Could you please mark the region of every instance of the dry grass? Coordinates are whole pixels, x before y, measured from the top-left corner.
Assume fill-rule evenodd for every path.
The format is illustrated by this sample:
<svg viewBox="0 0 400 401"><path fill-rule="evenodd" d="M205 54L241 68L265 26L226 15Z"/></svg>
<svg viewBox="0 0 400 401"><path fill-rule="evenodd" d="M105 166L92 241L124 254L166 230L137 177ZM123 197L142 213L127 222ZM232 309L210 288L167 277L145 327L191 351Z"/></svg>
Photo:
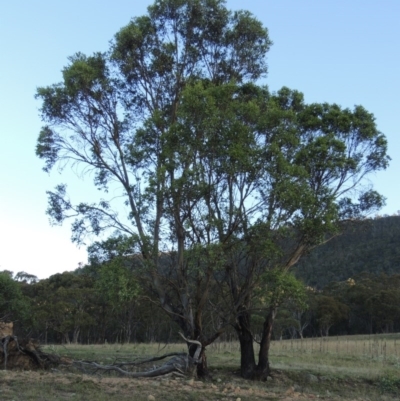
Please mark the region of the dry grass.
<svg viewBox="0 0 400 401"><path fill-rule="evenodd" d="M295 369L309 369L316 373L333 375L337 377L354 377L372 380L376 380L386 375L397 375L400 367L400 334L386 335L356 336L350 336L278 341L272 343L271 352L271 361L276 368Z"/></svg>
<svg viewBox="0 0 400 401"><path fill-rule="evenodd" d="M327 400L396 400L400 391L399 367L400 335L390 336L357 336L322 339L290 340L273 342L271 349L271 364L274 371L274 378L266 383L256 383L242 380L238 375L239 359L238 343L216 343L208 348L208 358L213 380L205 382L170 377L155 379L141 379L121 378L114 376L88 376L72 370L64 370L49 372L0 372L0 399L5 401L18 400L119 400L150 400L152 395L156 400L176 401L259 400L309 400L320 398ZM128 344L122 345L107 344L103 345L87 345L51 346L46 348L46 352L53 352L79 359L100 361L106 363L123 360L131 360L146 356L186 350L183 344Z"/></svg>
<svg viewBox="0 0 400 401"><path fill-rule="evenodd" d="M375 380L388 375L399 376L400 362L400 334L388 334L386 335L356 336L349 336L275 341L271 343L270 358L272 367L288 372L298 370L320 375L328 375L337 378L355 378L369 380ZM236 367L239 363L239 345L235 343L217 343L210 346L208 354L212 353L216 355L215 361L218 365L220 359L229 356L226 361L231 367L230 358Z"/></svg>

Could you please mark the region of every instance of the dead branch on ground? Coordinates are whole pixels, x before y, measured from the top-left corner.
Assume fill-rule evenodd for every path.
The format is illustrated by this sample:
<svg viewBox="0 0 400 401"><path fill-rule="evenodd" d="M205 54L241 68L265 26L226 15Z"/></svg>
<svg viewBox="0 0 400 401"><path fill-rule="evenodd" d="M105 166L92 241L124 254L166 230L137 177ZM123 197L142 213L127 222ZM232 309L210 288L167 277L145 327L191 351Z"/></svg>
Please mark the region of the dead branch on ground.
<svg viewBox="0 0 400 401"><path fill-rule="evenodd" d="M196 366L199 362L202 345L199 341L189 340L184 337L182 333L179 333L187 344L193 344L197 347L192 358L187 352L170 353L159 356L134 361L118 362L106 365L93 361L78 361L43 352L39 346L39 343L31 339L19 341L17 337L12 335L8 335L0 339L0 368L9 369L19 369L26 370L55 368L59 366L72 366L86 373L111 372L115 372L124 376L136 378L142 377L146 378L162 376L172 374L180 376L189 375L194 375L196 371ZM131 369L141 365L147 364L165 359L166 358L171 358L160 366L154 366L148 370L140 371L135 371Z"/></svg>

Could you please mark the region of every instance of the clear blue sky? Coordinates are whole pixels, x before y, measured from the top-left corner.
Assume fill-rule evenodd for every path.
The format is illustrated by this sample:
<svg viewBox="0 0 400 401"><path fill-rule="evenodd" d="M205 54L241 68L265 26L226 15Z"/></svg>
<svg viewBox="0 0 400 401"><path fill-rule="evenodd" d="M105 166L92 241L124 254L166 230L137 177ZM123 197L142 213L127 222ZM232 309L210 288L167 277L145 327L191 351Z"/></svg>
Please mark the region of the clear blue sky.
<svg viewBox="0 0 400 401"><path fill-rule="evenodd" d="M79 262L86 261L86 250L71 244L69 227L51 227L45 214L47 203L45 192L61 182L67 182L74 194L93 196L93 192L87 189L91 183L77 179L70 173L61 175L55 171L50 176L41 171L42 163L34 154L36 140L42 124L38 116L39 103L34 99L36 87L50 85L61 80L61 70L67 63L67 57L78 51L88 54L106 50L113 35L133 17L144 14L151 0L105 0L101 1L89 0L0 0L0 136L0 270L25 271L43 278L55 273L75 269ZM400 208L400 77L400 0L249 0L245 1L227 0L227 6L231 9L247 8L267 26L274 44L268 56L269 74L266 82L273 91L284 85L303 92L307 102L335 102L346 108L359 103L375 115L378 127L388 138L391 164L388 170L371 177L371 184L387 198L387 204L381 214L395 214Z"/></svg>

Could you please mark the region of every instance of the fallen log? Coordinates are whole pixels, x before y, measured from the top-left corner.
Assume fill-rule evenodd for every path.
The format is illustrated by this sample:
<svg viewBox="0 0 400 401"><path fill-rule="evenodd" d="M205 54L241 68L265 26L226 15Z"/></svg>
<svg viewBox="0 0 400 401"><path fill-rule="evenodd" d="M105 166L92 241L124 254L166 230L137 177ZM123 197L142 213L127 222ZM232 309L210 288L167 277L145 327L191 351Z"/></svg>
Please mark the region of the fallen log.
<svg viewBox="0 0 400 401"><path fill-rule="evenodd" d="M172 354L167 354L156 358L158 360L173 356L173 357L161 366L152 368L146 371L132 371L125 368L127 366L137 366L139 363L132 362L103 365L97 362L83 361L73 361L72 365L85 372L86 373L98 373L98 371L106 372L110 372L114 371L124 376L127 376L135 378L148 378L161 376L173 373L175 373L180 376L184 376L186 374L193 374L194 369L193 368L187 353L174 353ZM141 361L140 364L152 362L155 358L151 358Z"/></svg>
<svg viewBox="0 0 400 401"><path fill-rule="evenodd" d="M30 370L56 368L64 365L77 368L85 373L112 372L135 378L149 378L173 374L180 376L188 375L193 376L196 372L196 367L199 362L199 357L202 346L200 342L186 339L181 333L179 333L184 340L189 344L193 344L197 346L195 353L192 358L188 353L183 352L171 353L160 356L128 362L122 362L106 365L93 361L78 361L56 355L43 352L38 343L31 339L19 341L17 337L12 335L8 335L0 339L0 369L11 369ZM171 358L162 365L142 371L132 371L138 366L162 360L169 357Z"/></svg>
<svg viewBox="0 0 400 401"><path fill-rule="evenodd" d="M186 339L183 334L179 333L186 342L190 344L195 344L197 348L192 358L188 353L171 353L138 361L130 362L123 362L105 365L100 364L92 361L73 361L72 365L85 372L85 373L110 372L114 371L122 375L137 378L152 378L171 374L175 374L179 376L183 376L187 375L194 376L196 372L196 366L199 361L199 356L201 351L202 345L200 342ZM146 371L135 371L127 370L126 367L136 367L136 366L161 360L168 357L172 358L159 367L154 367Z"/></svg>

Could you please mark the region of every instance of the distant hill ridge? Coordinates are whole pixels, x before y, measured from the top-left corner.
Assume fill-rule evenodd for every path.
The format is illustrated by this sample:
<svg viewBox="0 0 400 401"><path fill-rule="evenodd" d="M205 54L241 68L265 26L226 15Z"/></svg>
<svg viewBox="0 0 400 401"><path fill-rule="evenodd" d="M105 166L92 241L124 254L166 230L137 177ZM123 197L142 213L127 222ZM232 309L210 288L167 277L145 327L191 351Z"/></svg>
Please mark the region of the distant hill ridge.
<svg viewBox="0 0 400 401"><path fill-rule="evenodd" d="M351 223L343 234L333 239L327 243L315 249L308 255L303 258L294 269L295 274L310 286L322 288L332 281L342 281L361 273L366 272L377 274L381 273L392 274L400 274L400 216L390 216Z"/></svg>

